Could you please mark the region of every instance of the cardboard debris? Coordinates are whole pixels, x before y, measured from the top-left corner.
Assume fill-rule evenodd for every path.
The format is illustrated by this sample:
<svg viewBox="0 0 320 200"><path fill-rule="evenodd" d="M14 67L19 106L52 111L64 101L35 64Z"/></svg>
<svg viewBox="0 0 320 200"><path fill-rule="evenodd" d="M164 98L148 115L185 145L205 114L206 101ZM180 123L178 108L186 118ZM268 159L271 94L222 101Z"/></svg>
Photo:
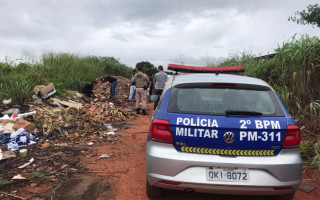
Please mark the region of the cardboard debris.
<svg viewBox="0 0 320 200"><path fill-rule="evenodd" d="M41 97L41 98L45 99L54 94L55 92L56 94L56 91L53 83L49 83L48 85L39 85L34 88L34 92L36 95L40 95Z"/></svg>
<svg viewBox="0 0 320 200"><path fill-rule="evenodd" d="M31 133L32 132L37 128L35 124L31 122L21 119L20 119L14 124L13 129L18 130L20 128L24 128L27 132Z"/></svg>
<svg viewBox="0 0 320 200"><path fill-rule="evenodd" d="M14 127L14 122L10 120L2 120L4 121L0 121L0 127L1 125L3 129L2 132L5 133L10 133L14 132L13 125ZM1 130L0 132L1 134Z"/></svg>
<svg viewBox="0 0 320 200"><path fill-rule="evenodd" d="M76 102L72 101L66 102L68 101L63 101L59 99L55 98L51 98L52 101L53 99L53 102L69 107L71 107L79 109L82 105L83 104Z"/></svg>
<svg viewBox="0 0 320 200"><path fill-rule="evenodd" d="M11 151L5 151L3 152L2 153L2 158L3 160L11 158L15 158L16 156L15 152Z"/></svg>

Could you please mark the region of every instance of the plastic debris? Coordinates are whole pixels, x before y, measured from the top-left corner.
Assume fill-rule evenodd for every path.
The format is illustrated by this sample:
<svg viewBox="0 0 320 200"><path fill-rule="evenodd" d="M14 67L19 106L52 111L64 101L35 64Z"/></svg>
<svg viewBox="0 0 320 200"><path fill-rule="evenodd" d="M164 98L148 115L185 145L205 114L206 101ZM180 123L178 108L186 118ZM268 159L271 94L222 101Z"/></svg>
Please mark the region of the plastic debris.
<svg viewBox="0 0 320 200"><path fill-rule="evenodd" d="M20 169L24 168L29 165L33 162L34 162L34 158L31 158L28 163L25 163L24 165L17 167Z"/></svg>
<svg viewBox="0 0 320 200"><path fill-rule="evenodd" d="M110 158L110 156L106 154L102 154L99 158L99 159L103 159Z"/></svg>
<svg viewBox="0 0 320 200"><path fill-rule="evenodd" d="M1 102L6 105L12 103L12 98L8 99L5 99Z"/></svg>
<svg viewBox="0 0 320 200"><path fill-rule="evenodd" d="M8 133L2 133L4 134L0 134L0 145L3 145L9 143L11 139L10 136L12 134Z"/></svg>
<svg viewBox="0 0 320 200"><path fill-rule="evenodd" d="M31 112L18 114L16 118L17 119L18 119L29 116L36 115L36 111L33 111Z"/></svg>
<svg viewBox="0 0 320 200"><path fill-rule="evenodd" d="M20 109L18 108L12 108L8 109L2 112L5 116L6 114L9 115L16 114L20 113Z"/></svg>
<svg viewBox="0 0 320 200"><path fill-rule="evenodd" d="M15 176L11 179L16 180L22 180L27 179L19 174Z"/></svg>
<svg viewBox="0 0 320 200"><path fill-rule="evenodd" d="M7 144L8 148L8 150L12 151L19 150L20 147L23 147L28 145L35 144L39 139L39 138L27 132L25 129L21 128L11 134L10 138L11 138L10 142Z"/></svg>
<svg viewBox="0 0 320 200"><path fill-rule="evenodd" d="M116 136L117 134L113 131L108 132L104 133L105 135L109 135Z"/></svg>
<svg viewBox="0 0 320 200"><path fill-rule="evenodd" d="M8 114L5 114L4 116L0 118L0 120L11 120L11 119Z"/></svg>
<svg viewBox="0 0 320 200"><path fill-rule="evenodd" d="M109 129L107 130L113 131L117 131L117 129L116 128L112 128L114 127L110 124L103 124Z"/></svg>
<svg viewBox="0 0 320 200"><path fill-rule="evenodd" d="M21 149L20 151L19 149L20 156L23 157L27 156L27 149Z"/></svg>
<svg viewBox="0 0 320 200"><path fill-rule="evenodd" d="M94 144L93 142L89 142L88 145L91 146Z"/></svg>

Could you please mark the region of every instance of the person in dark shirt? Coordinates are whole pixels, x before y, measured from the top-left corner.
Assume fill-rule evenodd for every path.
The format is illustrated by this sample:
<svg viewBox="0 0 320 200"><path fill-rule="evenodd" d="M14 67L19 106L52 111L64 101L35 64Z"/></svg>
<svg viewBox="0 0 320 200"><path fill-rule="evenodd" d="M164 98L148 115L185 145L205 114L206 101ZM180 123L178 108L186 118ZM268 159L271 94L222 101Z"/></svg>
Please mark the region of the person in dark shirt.
<svg viewBox="0 0 320 200"><path fill-rule="evenodd" d="M109 84L111 85L110 88L110 100L114 100L115 96L115 90L118 83L118 80L115 78L111 76L107 76L102 78L102 82L107 82L108 86Z"/></svg>
<svg viewBox="0 0 320 200"><path fill-rule="evenodd" d="M97 82L95 81L94 81L90 83L86 83L81 90L83 94L84 94L89 97L94 94L93 89L94 91L94 86L95 86Z"/></svg>

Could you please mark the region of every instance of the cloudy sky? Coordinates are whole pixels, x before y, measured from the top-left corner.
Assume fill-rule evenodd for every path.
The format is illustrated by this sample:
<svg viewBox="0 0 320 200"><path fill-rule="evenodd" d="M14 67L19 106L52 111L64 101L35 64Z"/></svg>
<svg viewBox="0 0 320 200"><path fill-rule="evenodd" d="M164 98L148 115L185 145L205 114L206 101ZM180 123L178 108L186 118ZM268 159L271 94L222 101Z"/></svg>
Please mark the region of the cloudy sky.
<svg viewBox="0 0 320 200"><path fill-rule="evenodd" d="M0 61L22 58L38 57L45 52L66 52L81 55L112 56L119 59L122 63L132 66L141 61L148 61L156 65L167 66L168 63L182 63L192 65L206 65L210 63L216 63L232 54L245 51L258 55L270 54L277 45L289 40L296 33L300 34L319 35L320 29L309 25L302 26L288 21L288 16L292 16L296 11L305 9L307 5L320 2L317 0L199 0L0 0Z"/></svg>

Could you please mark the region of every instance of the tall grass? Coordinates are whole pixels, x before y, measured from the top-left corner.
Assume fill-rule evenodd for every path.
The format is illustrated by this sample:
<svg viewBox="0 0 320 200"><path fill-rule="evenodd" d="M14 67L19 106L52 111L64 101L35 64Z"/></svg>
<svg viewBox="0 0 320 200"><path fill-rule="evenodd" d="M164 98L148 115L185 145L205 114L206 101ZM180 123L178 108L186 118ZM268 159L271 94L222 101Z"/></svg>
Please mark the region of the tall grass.
<svg viewBox="0 0 320 200"><path fill-rule="evenodd" d="M21 63L17 65L10 63L0 63L0 100L8 98L12 98L14 102L20 104L30 100L33 89L36 85L45 84L49 82L53 82L58 92L60 93L67 90L80 90L85 82L90 82L101 76L110 75L129 77L131 73L131 68L121 63L112 57L105 57L89 56L81 57L77 55L64 53L54 54L56 53L47 53L42 55L40 63L32 64Z"/></svg>
<svg viewBox="0 0 320 200"><path fill-rule="evenodd" d="M292 116L296 119L300 119L306 115L320 117L320 83L319 79L320 75L320 39L317 37L311 37L307 35L302 35L298 40L295 35L291 40L280 45L275 49L276 55L274 58L264 59L256 59L254 55L248 54L239 54L231 57L219 65L221 66L232 65L244 65L246 70L245 75L259 78L268 82L275 90L286 106Z"/></svg>

